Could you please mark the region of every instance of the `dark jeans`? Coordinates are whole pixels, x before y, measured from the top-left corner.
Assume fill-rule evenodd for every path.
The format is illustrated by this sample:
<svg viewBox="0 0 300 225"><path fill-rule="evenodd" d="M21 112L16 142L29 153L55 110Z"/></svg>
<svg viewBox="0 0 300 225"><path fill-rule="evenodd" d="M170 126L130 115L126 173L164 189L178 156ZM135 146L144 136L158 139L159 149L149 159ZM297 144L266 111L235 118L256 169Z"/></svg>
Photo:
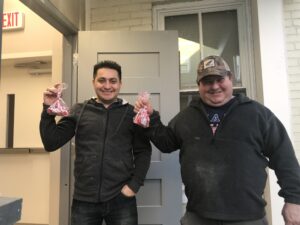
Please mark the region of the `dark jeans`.
<svg viewBox="0 0 300 225"><path fill-rule="evenodd" d="M268 223L265 217L257 220L245 221L223 221L210 219L202 218L196 215L195 213L187 211L183 217L181 219L181 225L268 225Z"/></svg>
<svg viewBox="0 0 300 225"><path fill-rule="evenodd" d="M80 201L74 199L73 201L71 215L71 225L102 225L104 219L106 225L138 225L137 218L137 208L136 201L135 197L127 197L120 193L118 196L111 200L107 202L101 203L92 203Z"/></svg>

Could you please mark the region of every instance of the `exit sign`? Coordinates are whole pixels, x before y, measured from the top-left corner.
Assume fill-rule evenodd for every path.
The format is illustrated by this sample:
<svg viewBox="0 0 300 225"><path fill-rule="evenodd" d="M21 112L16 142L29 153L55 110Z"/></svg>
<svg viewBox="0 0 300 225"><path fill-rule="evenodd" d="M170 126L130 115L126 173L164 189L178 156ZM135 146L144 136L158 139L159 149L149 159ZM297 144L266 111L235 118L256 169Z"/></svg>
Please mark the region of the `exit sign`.
<svg viewBox="0 0 300 225"><path fill-rule="evenodd" d="M13 30L24 29L24 14L21 12L15 11L17 12L3 12L2 23L2 29L5 30Z"/></svg>

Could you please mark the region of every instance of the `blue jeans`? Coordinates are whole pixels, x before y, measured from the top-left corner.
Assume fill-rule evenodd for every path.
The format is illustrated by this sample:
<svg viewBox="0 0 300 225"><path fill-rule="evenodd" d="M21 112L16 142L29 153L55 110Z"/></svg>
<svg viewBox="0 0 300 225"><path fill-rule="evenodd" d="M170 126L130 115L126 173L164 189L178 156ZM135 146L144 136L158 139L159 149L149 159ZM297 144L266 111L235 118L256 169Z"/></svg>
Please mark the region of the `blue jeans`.
<svg viewBox="0 0 300 225"><path fill-rule="evenodd" d="M71 215L71 225L102 225L104 219L106 225L138 225L137 218L137 208L136 201L135 197L127 197L122 194L120 194L113 199L106 202L95 203L85 202L73 199Z"/></svg>

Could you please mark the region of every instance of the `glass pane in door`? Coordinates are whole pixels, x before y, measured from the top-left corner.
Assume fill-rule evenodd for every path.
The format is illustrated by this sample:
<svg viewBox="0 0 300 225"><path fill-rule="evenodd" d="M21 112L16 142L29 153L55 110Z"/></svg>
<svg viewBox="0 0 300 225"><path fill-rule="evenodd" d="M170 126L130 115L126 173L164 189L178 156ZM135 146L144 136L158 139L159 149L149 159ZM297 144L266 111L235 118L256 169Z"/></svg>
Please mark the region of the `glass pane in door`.
<svg viewBox="0 0 300 225"><path fill-rule="evenodd" d="M183 90L196 88L197 86L196 82L197 66L200 60L200 55L199 32L199 23L198 14L189 14L185 15L165 16L165 30L177 30L178 32L179 40L178 40L180 55L180 89Z"/></svg>
<svg viewBox="0 0 300 225"><path fill-rule="evenodd" d="M233 82L235 87L241 87L242 85L240 70L240 64L239 41L238 34L237 11L235 10L229 10L225 11L220 11L214 12L202 13L202 26L203 50L203 57L210 55L218 55L223 57L228 63L231 69L234 73L234 78Z"/></svg>

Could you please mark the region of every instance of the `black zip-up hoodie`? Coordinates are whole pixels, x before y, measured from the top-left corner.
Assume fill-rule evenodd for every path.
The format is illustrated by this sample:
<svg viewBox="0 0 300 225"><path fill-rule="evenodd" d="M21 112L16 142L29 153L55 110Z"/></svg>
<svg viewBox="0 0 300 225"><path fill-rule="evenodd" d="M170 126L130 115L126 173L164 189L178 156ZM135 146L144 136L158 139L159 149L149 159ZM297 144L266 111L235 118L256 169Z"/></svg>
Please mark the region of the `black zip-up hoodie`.
<svg viewBox="0 0 300 225"><path fill-rule="evenodd" d="M107 108L93 99L87 102L74 105L69 116L61 118L57 124L55 121L55 116L48 115L46 111L48 106L44 105L40 123L40 132L43 144L47 151L53 151L61 147L75 135L76 157L74 171L75 181L74 198L78 200L90 202L104 202L109 200L116 196L120 193L122 187L126 184L135 192L138 191L143 182L150 164L151 156L151 147L149 139L145 136L142 128L133 123L134 112L133 111L133 106L119 100Z"/></svg>
<svg viewBox="0 0 300 225"><path fill-rule="evenodd" d="M209 125L209 121L202 102L200 99L195 100L184 110L175 116L166 128L160 121L158 113L154 113L151 118L151 128L147 129L152 142L163 152L168 153L180 148L181 172L186 194L188 199L187 210L197 213L201 217L222 220L240 221L245 220L252 220L262 218L265 214L264 208L266 203L263 197L267 176L266 167L274 169L281 187L279 194L287 202L300 204L300 169L290 140L282 124L271 111L259 103L242 96L238 96L225 114L214 135Z"/></svg>

